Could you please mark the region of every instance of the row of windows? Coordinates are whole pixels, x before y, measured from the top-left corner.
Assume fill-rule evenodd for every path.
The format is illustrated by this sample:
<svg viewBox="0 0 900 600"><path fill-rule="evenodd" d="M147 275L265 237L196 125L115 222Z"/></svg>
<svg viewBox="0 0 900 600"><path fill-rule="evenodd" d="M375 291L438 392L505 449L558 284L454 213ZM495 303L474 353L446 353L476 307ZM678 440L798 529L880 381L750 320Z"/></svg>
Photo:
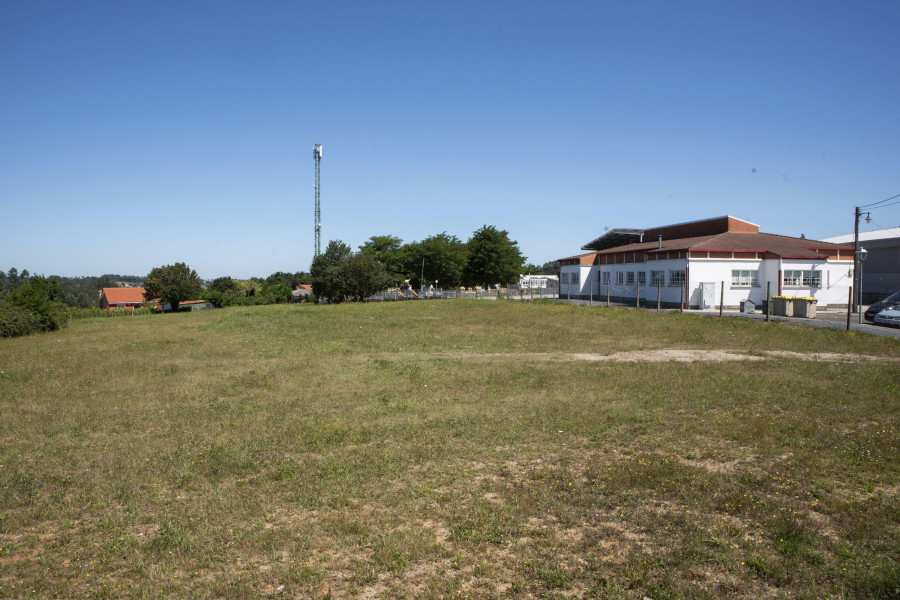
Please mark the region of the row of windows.
<svg viewBox="0 0 900 600"><path fill-rule="evenodd" d="M647 286L647 272L643 271L616 271L616 285L635 285L635 283L641 286ZM669 286L679 286L683 284L685 280L685 270L674 270L669 272ZM660 270L658 271L654 270L650 272L650 285L666 285L666 280L665 271ZM600 272L601 283L606 284L610 284L610 272Z"/></svg>
<svg viewBox="0 0 900 600"><path fill-rule="evenodd" d="M804 287L817 288L822 286L822 272L818 270L786 270L784 274L784 287ZM759 270L732 270L731 287L759 287ZM616 285L647 285L647 273L643 271L615 271ZM669 270L668 286L682 286L685 281L685 270ZM650 274L650 286L666 285L666 275L664 270L652 270ZM565 283L579 284L579 273L565 273L561 273L560 283ZM609 285L610 281L610 272L605 271L600 273L601 283Z"/></svg>
<svg viewBox="0 0 900 600"><path fill-rule="evenodd" d="M784 272L784 286L809 287L821 287L821 271L815 270L804 271L798 270L788 270Z"/></svg>

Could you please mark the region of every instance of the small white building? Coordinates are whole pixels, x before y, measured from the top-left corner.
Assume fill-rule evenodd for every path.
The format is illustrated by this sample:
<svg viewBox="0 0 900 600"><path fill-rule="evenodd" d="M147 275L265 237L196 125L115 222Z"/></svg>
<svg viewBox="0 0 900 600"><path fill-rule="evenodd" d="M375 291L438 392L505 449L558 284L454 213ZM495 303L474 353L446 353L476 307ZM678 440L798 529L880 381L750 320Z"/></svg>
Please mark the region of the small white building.
<svg viewBox="0 0 900 600"><path fill-rule="evenodd" d="M520 275L518 285L520 289L539 289L546 290L547 288L556 289L558 286L558 275L551 275L539 274L537 275L527 274L525 275Z"/></svg>
<svg viewBox="0 0 900 600"><path fill-rule="evenodd" d="M853 251L840 244L762 233L758 225L730 216L646 229L613 229L582 247L590 253L560 259L560 296L579 298L610 298L619 302L635 302L656 303L658 296L663 305L698 309L719 307L721 297L725 307L738 308L741 302L748 299L760 306L765 299L768 287L770 295L815 297L820 307L846 307L853 278Z"/></svg>

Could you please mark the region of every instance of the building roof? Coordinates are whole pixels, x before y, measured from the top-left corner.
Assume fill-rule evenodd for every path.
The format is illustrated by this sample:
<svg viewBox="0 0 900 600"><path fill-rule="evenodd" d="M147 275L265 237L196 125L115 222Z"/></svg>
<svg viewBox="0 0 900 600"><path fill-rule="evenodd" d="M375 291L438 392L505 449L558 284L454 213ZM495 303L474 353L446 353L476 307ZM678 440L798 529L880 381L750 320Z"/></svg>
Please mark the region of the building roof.
<svg viewBox="0 0 900 600"><path fill-rule="evenodd" d="M888 228L880 230L865 232L859 232L859 241L879 241L900 238L900 228ZM854 244L854 234L845 235L828 238L823 241L840 244Z"/></svg>
<svg viewBox="0 0 900 600"><path fill-rule="evenodd" d="M144 287L117 288L103 288L102 292L109 304L138 303L144 303Z"/></svg>
<svg viewBox="0 0 900 600"><path fill-rule="evenodd" d="M607 232L582 246L581 250L600 250L612 247L643 241L643 236L644 230L638 229L617 228L606 231Z"/></svg>
<svg viewBox="0 0 900 600"><path fill-rule="evenodd" d="M728 215L717 217L644 229L636 229L618 228L610 230L584 245L581 249L598 251L621 246L628 244L656 241L660 237L667 239L677 239L712 235L730 232L755 233L759 231L759 225Z"/></svg>
<svg viewBox="0 0 900 600"><path fill-rule="evenodd" d="M824 259L842 250L846 253L847 246L830 241L822 241L763 233L759 233L759 225L727 215L714 218L669 225L642 230L636 229L613 229L585 245L583 249L592 249L596 252L559 259L560 265L579 265L594 264L599 261L598 255L637 252L650 255L658 253L686 251L701 252L744 252L767 253L784 258L805 259Z"/></svg>
<svg viewBox="0 0 900 600"><path fill-rule="evenodd" d="M589 253L560 259L558 261L562 267L562 265L572 265L576 264L583 265L590 265L594 263L595 258L598 253L596 252Z"/></svg>
<svg viewBox="0 0 900 600"><path fill-rule="evenodd" d="M623 252L641 252L650 254L675 251L748 252L766 252L787 258L825 258L821 250L847 250L846 246L820 241L763 233L749 233L727 232L718 234L676 239L665 239L625 245L600 251L596 254L607 254Z"/></svg>

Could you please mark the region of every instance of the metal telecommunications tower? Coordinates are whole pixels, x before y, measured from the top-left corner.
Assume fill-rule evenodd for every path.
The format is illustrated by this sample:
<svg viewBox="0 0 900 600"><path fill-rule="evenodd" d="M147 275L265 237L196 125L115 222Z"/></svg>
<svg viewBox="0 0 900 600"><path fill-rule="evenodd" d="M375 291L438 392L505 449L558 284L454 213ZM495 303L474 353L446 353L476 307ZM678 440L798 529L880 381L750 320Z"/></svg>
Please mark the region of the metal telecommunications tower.
<svg viewBox="0 0 900 600"><path fill-rule="evenodd" d="M320 244L321 222L320 191L320 164L322 156L322 146L317 140L313 153L315 165L315 182L314 186L315 192L314 236L314 245L315 243L314 257L318 257L321 251Z"/></svg>

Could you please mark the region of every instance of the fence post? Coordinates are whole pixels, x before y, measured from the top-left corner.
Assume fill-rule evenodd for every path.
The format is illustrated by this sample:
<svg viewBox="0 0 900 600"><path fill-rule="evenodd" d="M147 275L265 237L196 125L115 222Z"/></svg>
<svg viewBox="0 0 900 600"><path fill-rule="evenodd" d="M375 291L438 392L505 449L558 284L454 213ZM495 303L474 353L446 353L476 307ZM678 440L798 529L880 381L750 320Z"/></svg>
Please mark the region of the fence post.
<svg viewBox="0 0 900 600"><path fill-rule="evenodd" d="M680 313L683 313L684 307L684 285L680 285Z"/></svg>
<svg viewBox="0 0 900 600"><path fill-rule="evenodd" d="M609 278L607 281L607 307L610 307L610 284L611 282Z"/></svg>
<svg viewBox="0 0 900 600"><path fill-rule="evenodd" d="M590 291L589 302L589 306L593 306L593 281L590 281Z"/></svg>
<svg viewBox="0 0 900 600"><path fill-rule="evenodd" d="M847 316L846 330L849 331L851 323L851 317L853 297L853 286L851 285L849 289L848 305Z"/></svg>
<svg viewBox="0 0 900 600"><path fill-rule="evenodd" d="M640 283L636 281L636 308L640 309Z"/></svg>
<svg viewBox="0 0 900 600"><path fill-rule="evenodd" d="M658 279L657 285L658 289L657 308L657 312L660 312L661 306L661 283Z"/></svg>
<svg viewBox="0 0 900 600"><path fill-rule="evenodd" d="M771 286L771 282L769 281L767 282L766 303L766 310L765 321L768 322L770 317L772 303L772 299L770 293ZM848 329L849 327L849 315L848 317Z"/></svg>
<svg viewBox="0 0 900 600"><path fill-rule="evenodd" d="M720 305L719 316L722 317L723 315L724 290L724 281L721 282L720 301Z"/></svg>

